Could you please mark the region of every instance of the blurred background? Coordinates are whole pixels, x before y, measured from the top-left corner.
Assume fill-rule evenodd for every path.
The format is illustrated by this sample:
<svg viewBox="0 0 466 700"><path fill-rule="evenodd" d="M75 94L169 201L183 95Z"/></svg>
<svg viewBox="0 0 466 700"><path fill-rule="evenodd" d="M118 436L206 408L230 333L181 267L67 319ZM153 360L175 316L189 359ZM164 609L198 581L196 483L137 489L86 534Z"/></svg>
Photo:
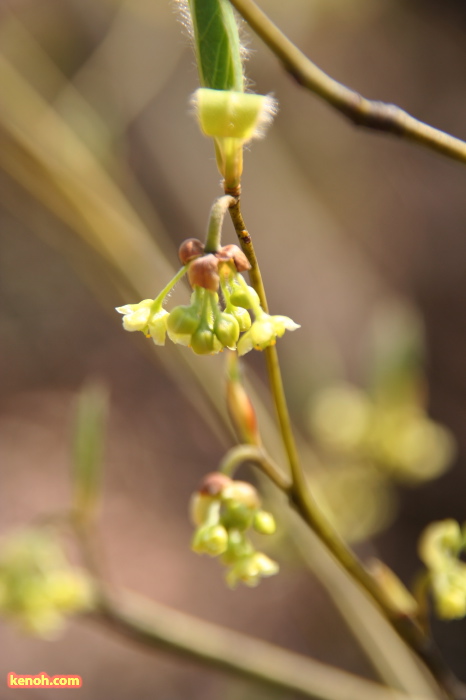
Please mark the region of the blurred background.
<svg viewBox="0 0 466 700"><path fill-rule="evenodd" d="M371 677L375 674L317 578L326 577L310 544L305 555L286 546L289 526L285 515L270 553L281 563L281 573L255 589L227 590L218 564L190 552L189 498L203 474L214 469L233 440L223 405L224 357L200 358L171 344L157 349L140 334L125 334L113 307L155 296L177 267L177 247L185 237L203 237L211 202L222 193L211 143L200 134L188 103L198 79L189 39L173 3L156 0L3 0L0 6L0 527L4 536L45 512L62 509L70 498L71 427L76 396L89 378L106 382L111 398L105 457L105 495L101 517L102 539L112 580L175 607ZM272 312L289 315L303 327L279 342L288 397L309 472L345 535L354 541L362 557L381 557L409 585L421 565L416 553L418 535L429 521L449 517L464 519L466 387L465 167L400 141L359 131L291 81L261 42L244 30L249 49L248 74L257 93L274 93L281 109L265 140L254 144L244 157L243 212L260 260ZM382 0L263 0L262 6L297 45L332 76L369 97L398 104L422 120L466 139L465 3L457 1ZM165 655L146 653L89 622L72 622L59 640L48 642L25 637L2 622L0 672L81 674L83 698L260 698L271 694ZM250 353L244 364L267 440L278 460L282 459L269 415L262 354ZM434 624L435 636L447 660L464 679L465 621ZM399 437L408 416L416 425L401 446ZM226 221L224 242L235 242L232 226ZM173 299L182 304L188 293L180 287ZM283 503L270 498L279 521Z"/></svg>

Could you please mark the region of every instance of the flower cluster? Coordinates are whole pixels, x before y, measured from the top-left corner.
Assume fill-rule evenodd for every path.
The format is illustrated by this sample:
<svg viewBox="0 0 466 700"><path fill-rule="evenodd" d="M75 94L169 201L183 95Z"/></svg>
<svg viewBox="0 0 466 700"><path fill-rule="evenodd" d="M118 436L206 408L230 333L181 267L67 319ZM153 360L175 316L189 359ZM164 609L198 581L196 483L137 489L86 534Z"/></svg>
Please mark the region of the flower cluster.
<svg viewBox="0 0 466 700"><path fill-rule="evenodd" d="M251 268L247 259L237 245L226 245L211 253L205 251L202 242L196 239L189 239L180 246L179 256L184 268L155 300L147 299L137 304L130 304L116 308L123 316L123 327L129 331L141 331L158 345L164 345L167 333L172 342L188 346L197 354L215 354L226 348L238 351L239 355L243 355L253 349L262 350L271 345L288 330L300 328L290 318L283 316L271 316L262 309L258 295L246 282L240 273ZM170 313L163 308L164 299L176 282L186 270L193 290L190 304L175 307ZM249 310L253 311L254 317L252 321Z"/></svg>
<svg viewBox="0 0 466 700"><path fill-rule="evenodd" d="M310 412L310 420L313 436L323 447L332 452L352 459L359 458L377 465L397 480L414 483L430 480L442 474L451 462L455 451L454 439L448 430L428 417L420 401L414 396L395 401L383 396L373 397L354 386L344 383L339 383L321 390L313 400Z"/></svg>
<svg viewBox="0 0 466 700"><path fill-rule="evenodd" d="M69 564L56 540L48 532L32 530L19 533L6 542L0 554L0 613L6 617L16 621L25 632L44 637L53 637L62 627L66 616L91 608L92 592L90 582L83 571Z"/></svg>
<svg viewBox="0 0 466 700"><path fill-rule="evenodd" d="M206 475L198 491L193 495L191 514L197 529L193 537L192 548L196 553L219 557L222 564L228 567L226 578L228 585L233 588L240 582L251 587L257 586L261 578L271 576L278 572L278 564L261 552L256 551L247 533L252 527L256 532L263 534L274 534L276 525L272 515L261 509L261 502L256 489L248 482L234 481L220 472L214 472Z"/></svg>
<svg viewBox="0 0 466 700"><path fill-rule="evenodd" d="M461 554L466 548L466 533L455 520L447 519L447 520L431 523L424 531L419 543L419 555L428 569L430 584L438 617L445 619L454 619L466 617L466 564L459 560Z"/></svg>

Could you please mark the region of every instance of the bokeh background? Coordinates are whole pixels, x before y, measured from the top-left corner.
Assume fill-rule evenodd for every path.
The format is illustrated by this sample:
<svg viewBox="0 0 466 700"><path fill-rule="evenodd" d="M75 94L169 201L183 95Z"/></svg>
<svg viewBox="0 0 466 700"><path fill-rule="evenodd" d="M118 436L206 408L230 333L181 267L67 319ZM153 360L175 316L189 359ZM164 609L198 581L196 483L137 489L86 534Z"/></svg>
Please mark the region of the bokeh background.
<svg viewBox="0 0 466 700"><path fill-rule="evenodd" d="M199 132L188 101L198 82L192 50L173 3L159 0L2 0L0 14L0 528L5 535L44 512L62 509L70 498L71 426L76 396L85 382L95 377L107 384L111 397L105 459L105 489L100 529L112 580L168 604L373 678L373 671L322 587L297 554L277 545L271 554L281 561L282 572L256 589L227 590L219 566L190 552L189 498L203 474L213 469L234 439L223 418L224 358L199 358L172 345L155 349L143 337L124 333L113 307L155 295L177 265L176 248L185 237L202 237L211 203L221 192L211 145ZM429 415L453 431L459 452L449 472L416 488L396 487L398 514L391 526L358 546L361 556L381 556L408 585L420 567L415 545L422 528L435 518L464 518L464 424L466 420L466 261L464 166L397 140L356 130L324 104L295 85L260 41L244 30L249 49L248 74L258 93L274 92L281 109L266 139L253 145L245 157L242 208L257 250L273 312L291 315L303 328L279 341L291 409L308 455L310 396L326 381L343 380L362 386L367 378L371 332L386 308L398 308L423 324L425 341L425 398ZM423 120L466 138L465 3L411 0L263 0L262 6L285 32L327 72L367 96L398 104ZM261 698L263 691L168 656L144 652L91 623L78 620L59 640L48 642L25 637L2 623L0 672L81 674L83 698ZM445 656L464 680L465 621L434 624L435 634ZM246 357L246 376L267 407L262 356ZM227 221L224 240L234 242L233 228ZM181 287L175 299L188 298Z"/></svg>

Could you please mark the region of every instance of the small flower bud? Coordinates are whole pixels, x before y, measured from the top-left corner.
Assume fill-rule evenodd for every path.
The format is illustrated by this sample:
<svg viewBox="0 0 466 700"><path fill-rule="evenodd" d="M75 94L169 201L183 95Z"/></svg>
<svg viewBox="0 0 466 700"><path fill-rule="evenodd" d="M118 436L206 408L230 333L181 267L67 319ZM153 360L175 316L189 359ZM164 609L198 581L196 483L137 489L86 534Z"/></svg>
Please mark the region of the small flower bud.
<svg viewBox="0 0 466 700"><path fill-rule="evenodd" d="M186 240L180 245L179 252L179 258L182 264L185 265L192 260L204 254L204 247L203 243L199 239L191 238Z"/></svg>
<svg viewBox="0 0 466 700"><path fill-rule="evenodd" d="M199 314L196 309L191 306L185 305L175 307L171 312L167 324L168 329L174 334L191 335L197 328L200 322Z"/></svg>
<svg viewBox="0 0 466 700"><path fill-rule="evenodd" d="M223 348L223 346L214 334L212 330L205 326L200 326L193 334L191 338L191 347L194 352L199 355L214 354L220 352Z"/></svg>
<svg viewBox="0 0 466 700"><path fill-rule="evenodd" d="M253 526L256 531L261 534L270 535L275 533L276 529L276 525L275 520L272 514L266 511L258 510L254 516Z"/></svg>
<svg viewBox="0 0 466 700"><path fill-rule="evenodd" d="M237 287L230 297L230 300L233 305L239 307L246 309L257 307L260 303L260 300L257 294L253 288L249 286L245 287Z"/></svg>
<svg viewBox="0 0 466 700"><path fill-rule="evenodd" d="M227 384L227 406L230 418L242 442L250 444L260 444L260 438L258 429L256 413L249 397L235 372L235 368L231 369L232 365L237 356L232 354L230 362L230 369Z"/></svg>
<svg viewBox="0 0 466 700"><path fill-rule="evenodd" d="M246 310L238 307L230 306L227 311L234 316L238 322L240 328L240 332L244 332L248 330L251 326L252 322L249 312Z"/></svg>
<svg viewBox="0 0 466 700"><path fill-rule="evenodd" d="M222 499L225 501L235 501L243 505L252 510L255 510L259 508L261 504L257 489L251 484L247 482L234 480L222 492Z"/></svg>
<svg viewBox="0 0 466 700"><path fill-rule="evenodd" d="M242 272L251 269L251 266L246 256L236 244L230 244L220 248L215 255L222 262L228 262L233 261L237 271Z"/></svg>
<svg viewBox="0 0 466 700"><path fill-rule="evenodd" d="M225 488L231 485L232 481L228 476L220 472L211 472L204 476L198 488L198 493L212 497L219 496Z"/></svg>
<svg viewBox="0 0 466 700"><path fill-rule="evenodd" d="M239 502L235 501L228 501L225 505L225 509L221 517L221 522L227 530L236 529L234 530L244 531L249 529L252 524L254 516L254 510Z"/></svg>
<svg viewBox="0 0 466 700"><path fill-rule="evenodd" d="M215 292L217 291L219 284L218 266L219 262L217 258L212 254L208 254L195 259L189 264L188 275L189 281L192 287L198 286Z"/></svg>
<svg viewBox="0 0 466 700"><path fill-rule="evenodd" d="M240 333L240 328L238 322L233 315L222 311L215 320L214 333L222 345L231 349L235 349Z"/></svg>

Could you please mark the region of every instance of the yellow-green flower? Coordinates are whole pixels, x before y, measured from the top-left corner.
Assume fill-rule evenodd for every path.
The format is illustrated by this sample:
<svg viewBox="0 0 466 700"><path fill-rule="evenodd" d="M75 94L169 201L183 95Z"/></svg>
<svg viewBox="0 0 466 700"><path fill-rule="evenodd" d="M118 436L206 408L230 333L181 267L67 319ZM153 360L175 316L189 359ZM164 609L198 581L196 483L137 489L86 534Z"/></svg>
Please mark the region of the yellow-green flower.
<svg viewBox="0 0 466 700"><path fill-rule="evenodd" d="M129 304L115 308L119 313L123 314L123 325L124 329L130 332L139 331L143 332L147 337L151 337L155 344L161 346L165 345L165 341L167 329L167 321L170 314L165 309L161 308L154 310L154 300L150 299L146 299L136 304Z"/></svg>
<svg viewBox="0 0 466 700"><path fill-rule="evenodd" d="M241 356L253 349L260 350L264 350L265 348L275 344L277 337L282 337L286 330L293 331L301 327L288 317L279 315L275 316L271 316L263 312L254 322L251 327L240 339L237 346L239 356Z"/></svg>
<svg viewBox="0 0 466 700"><path fill-rule="evenodd" d="M256 587L260 582L261 578L268 577L277 574L279 570L278 564L266 555L260 552L254 552L251 556L242 558L233 565L227 573L226 578L228 585L233 588L239 583L243 583L250 587Z"/></svg>

